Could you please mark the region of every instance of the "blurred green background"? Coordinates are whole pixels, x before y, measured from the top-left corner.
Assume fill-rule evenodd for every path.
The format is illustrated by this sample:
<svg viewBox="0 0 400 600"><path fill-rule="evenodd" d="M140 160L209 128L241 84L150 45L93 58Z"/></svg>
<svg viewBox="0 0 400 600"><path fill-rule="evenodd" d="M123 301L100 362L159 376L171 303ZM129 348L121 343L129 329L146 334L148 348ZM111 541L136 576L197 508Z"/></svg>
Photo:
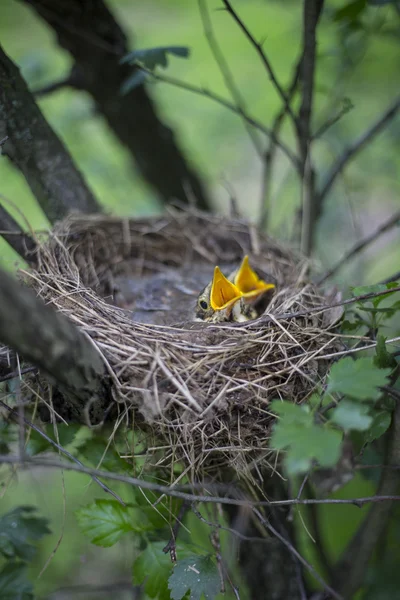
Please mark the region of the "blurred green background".
<svg viewBox="0 0 400 600"><path fill-rule="evenodd" d="M320 179L344 148L368 128L399 92L399 17L390 5L368 7L363 16L363 27L350 29L337 19L338 9L350 3L338 0L327 2L319 30L317 79L314 122L315 129L337 113L346 97L355 105L315 146L314 157ZM109 549L94 548L78 531L73 510L104 493L79 474L66 473L64 483L60 473L34 471L11 476L9 470L1 497L1 514L20 503L36 505L49 519L53 534L42 541L32 575L36 577L62 536L61 542L45 573L35 583L40 599L63 585L129 580L133 551L128 539ZM262 166L240 118L210 100L159 82L149 87L163 117L176 132L181 146L208 184L216 210L228 213L230 192L237 198L239 209L247 218L255 220L259 214L262 188ZM159 200L133 169L131 159L96 112L87 94L66 89L40 99L39 106L54 129L65 143L95 194L111 214L136 216L151 215L163 211ZM400 121L398 117L349 165L328 197L319 226L316 258L325 268L336 261L343 252L400 208ZM136 48L170 45L187 45L192 49L188 61L172 57L167 74L230 97L204 35L197 3L184 0L153 1L108 0L108 5ZM68 74L71 63L69 56L59 48L52 32L25 4L8 0L0 3L0 39L5 51L19 66L31 89L37 89ZM301 33L301 3L296 0L238 0L234 5L257 39L265 38L264 48L281 82L287 84L297 57ZM270 127L281 103L254 51L228 15L219 9L219 0L209 2L216 34L251 114ZM301 190L287 159L279 153L272 180L269 234L291 243ZM377 243L336 277L341 285L373 284L399 269L400 242L397 228L382 236ZM22 177L5 158L0 158L0 193L8 200L4 206L25 226L40 230L49 226ZM332 506L321 510L329 554L337 555L359 523L365 509ZM360 496L372 493L372 484L359 475L338 494ZM0 261L7 269L14 269L18 257L0 239ZM283 128L284 139L296 149L289 125ZM304 529L306 551L311 557L309 537ZM56 599L73 597L59 594Z"/></svg>

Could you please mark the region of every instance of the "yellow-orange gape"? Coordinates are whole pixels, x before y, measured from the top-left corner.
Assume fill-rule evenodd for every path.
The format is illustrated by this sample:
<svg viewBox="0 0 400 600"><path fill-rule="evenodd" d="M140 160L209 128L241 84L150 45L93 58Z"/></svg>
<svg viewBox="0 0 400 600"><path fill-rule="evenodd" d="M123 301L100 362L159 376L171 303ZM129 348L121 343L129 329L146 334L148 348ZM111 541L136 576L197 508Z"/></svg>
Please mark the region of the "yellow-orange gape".
<svg viewBox="0 0 400 600"><path fill-rule="evenodd" d="M196 318L202 320L215 323L229 321L244 322L258 317L257 305L266 292L273 290L275 285L262 280L250 266L247 254L243 259L241 265L226 278L217 265L214 270L214 275L212 280L199 295L196 310Z"/></svg>

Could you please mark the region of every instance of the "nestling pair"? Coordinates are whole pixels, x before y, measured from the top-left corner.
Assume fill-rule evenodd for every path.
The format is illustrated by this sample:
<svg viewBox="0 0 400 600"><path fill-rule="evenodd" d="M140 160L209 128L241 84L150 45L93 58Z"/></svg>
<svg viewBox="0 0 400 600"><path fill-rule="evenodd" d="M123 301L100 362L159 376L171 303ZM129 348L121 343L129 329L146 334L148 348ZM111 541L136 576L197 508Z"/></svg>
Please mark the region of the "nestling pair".
<svg viewBox="0 0 400 600"><path fill-rule="evenodd" d="M214 270L213 279L199 295L196 310L196 318L202 320L214 323L228 321L244 322L259 317L256 306L267 291L275 289L275 284L264 282L249 265L249 259L246 254L240 266L226 278L217 265Z"/></svg>

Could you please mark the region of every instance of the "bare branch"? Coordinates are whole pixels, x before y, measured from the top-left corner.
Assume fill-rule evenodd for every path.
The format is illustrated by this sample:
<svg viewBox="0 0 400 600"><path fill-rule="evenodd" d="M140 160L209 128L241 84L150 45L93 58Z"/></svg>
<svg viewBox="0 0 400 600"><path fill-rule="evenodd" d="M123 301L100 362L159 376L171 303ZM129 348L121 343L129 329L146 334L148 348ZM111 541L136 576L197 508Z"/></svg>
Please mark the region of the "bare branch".
<svg viewBox="0 0 400 600"><path fill-rule="evenodd" d="M235 498L225 496L199 495L182 491L182 489L202 490L206 489L209 493L219 489L226 489L226 486L222 486L208 482L181 486L168 486L120 474L77 465L49 458L34 458L24 457L23 465L19 456L7 454L9 455L0 455L0 464L14 464L30 468L40 467L61 469L73 471L104 479L108 479L150 490L191 502L218 503L225 505L250 507L261 506L284 506L314 504L345 505L353 505L359 507L371 503L381 503L393 501L400 501L400 495L377 495L366 497L359 497L348 499L293 499L273 501L253 501L249 499Z"/></svg>
<svg viewBox="0 0 400 600"><path fill-rule="evenodd" d="M296 125L298 119L291 108L288 98L277 78L270 62L263 49L261 44L257 42L235 10L232 6L230 0L222 0L223 3L227 11L232 17L251 44L255 49L260 58L262 63L264 66L275 89L282 100L287 113L291 118Z"/></svg>
<svg viewBox="0 0 400 600"><path fill-rule="evenodd" d="M204 33L216 63L223 77L226 86L231 95L239 113L242 117L247 132L254 146L259 157L263 159L263 149L257 135L244 117L246 110L245 104L242 96L234 80L232 73L219 45L216 37L214 33L207 5L207 0L198 0L198 3L203 26Z"/></svg>
<svg viewBox="0 0 400 600"><path fill-rule="evenodd" d="M299 160L289 147L281 141L274 134L272 130L256 119L245 113L240 111L237 106L221 96L202 87L197 86L163 74L161 75L141 66L140 68L156 81L161 81L212 100L234 113L240 116L244 119L251 125L272 139L276 145L286 155L298 172L300 168Z"/></svg>
<svg viewBox="0 0 400 600"><path fill-rule="evenodd" d="M0 203L0 234L13 249L32 267L36 265L36 251L37 247L35 242L30 235L24 232L17 222Z"/></svg>
<svg viewBox="0 0 400 600"><path fill-rule="evenodd" d="M44 212L51 222L61 218L74 209L87 213L100 212L100 207L85 182L66 149L47 122L34 100L16 66L0 47L0 134L7 133L9 138L2 150L21 171Z"/></svg>
<svg viewBox="0 0 400 600"><path fill-rule="evenodd" d="M273 165L277 147L275 140L278 136L285 117L287 114L287 107L293 98L298 86L303 54L302 53L297 63L294 70L291 82L287 91L287 104L283 106L276 116L271 130L272 134L264 159L264 170L262 178L262 186L260 208L260 214L258 223L260 228L265 230L268 223L268 215L270 204L270 195Z"/></svg>
<svg viewBox="0 0 400 600"><path fill-rule="evenodd" d="M320 127L312 136L312 140L315 140L321 137L346 114L351 111L354 107L350 99L344 97L341 109L337 113L337 114L330 118L324 123Z"/></svg>
<svg viewBox="0 0 400 600"><path fill-rule="evenodd" d="M41 301L32 290L22 286L6 272L0 271L0 341L15 350L27 360L37 366L53 379L62 393L66 396L63 401L63 406L71 421L85 422L85 409L90 404L89 414L93 423L100 423L104 417L104 411L109 402L105 368L100 355L93 344L63 315Z"/></svg>
<svg viewBox="0 0 400 600"><path fill-rule="evenodd" d="M396 115L400 108L400 97L398 97L367 131L366 131L350 146L345 150L333 166L332 166L318 195L319 212L321 210L322 204L332 187L337 177L352 159L379 133L385 128Z"/></svg>
<svg viewBox="0 0 400 600"><path fill-rule="evenodd" d="M356 256L367 247L375 241L384 233L396 225L400 222L400 210L396 212L376 230L355 244L350 250L346 252L342 258L321 277L317 281L319 284L324 282L329 278L336 274L338 270Z"/></svg>

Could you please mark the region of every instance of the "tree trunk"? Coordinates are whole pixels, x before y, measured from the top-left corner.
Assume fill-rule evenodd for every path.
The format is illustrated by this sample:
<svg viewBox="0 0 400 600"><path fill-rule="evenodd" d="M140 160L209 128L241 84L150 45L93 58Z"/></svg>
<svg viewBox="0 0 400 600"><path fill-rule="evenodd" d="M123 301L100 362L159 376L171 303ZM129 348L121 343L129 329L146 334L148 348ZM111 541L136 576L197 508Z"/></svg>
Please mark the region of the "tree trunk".
<svg viewBox="0 0 400 600"><path fill-rule="evenodd" d="M45 214L51 222L58 220L74 209L87 213L99 212L100 208L66 149L45 119L35 102L16 66L0 47L0 138L9 137L1 149L21 171Z"/></svg>

